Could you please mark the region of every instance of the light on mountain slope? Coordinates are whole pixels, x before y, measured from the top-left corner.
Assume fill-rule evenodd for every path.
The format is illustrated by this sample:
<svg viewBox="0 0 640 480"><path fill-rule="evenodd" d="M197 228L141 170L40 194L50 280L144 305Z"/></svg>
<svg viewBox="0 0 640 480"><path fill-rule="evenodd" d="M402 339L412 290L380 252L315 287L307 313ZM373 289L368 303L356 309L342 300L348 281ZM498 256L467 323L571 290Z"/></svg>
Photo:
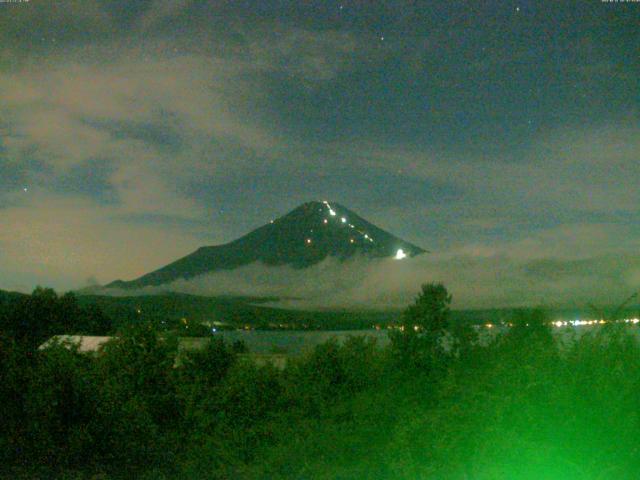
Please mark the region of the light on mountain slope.
<svg viewBox="0 0 640 480"><path fill-rule="evenodd" d="M394 258L394 259L399 260L403 259L407 257L407 254L402 250L404 249L398 249Z"/></svg>

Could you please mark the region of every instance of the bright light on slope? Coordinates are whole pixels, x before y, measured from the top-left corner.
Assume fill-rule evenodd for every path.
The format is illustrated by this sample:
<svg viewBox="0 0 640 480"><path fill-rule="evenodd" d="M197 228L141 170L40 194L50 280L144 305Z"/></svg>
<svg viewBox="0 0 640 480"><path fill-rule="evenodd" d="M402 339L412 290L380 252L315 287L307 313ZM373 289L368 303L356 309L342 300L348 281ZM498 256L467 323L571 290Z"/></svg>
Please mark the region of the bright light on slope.
<svg viewBox="0 0 640 480"><path fill-rule="evenodd" d="M396 254L394 258L397 260L400 260L406 258L407 256L403 249L398 249Z"/></svg>
<svg viewBox="0 0 640 480"><path fill-rule="evenodd" d="M336 216L336 212L332 209L329 203L326 200L322 202L327 206L327 207L331 216Z"/></svg>

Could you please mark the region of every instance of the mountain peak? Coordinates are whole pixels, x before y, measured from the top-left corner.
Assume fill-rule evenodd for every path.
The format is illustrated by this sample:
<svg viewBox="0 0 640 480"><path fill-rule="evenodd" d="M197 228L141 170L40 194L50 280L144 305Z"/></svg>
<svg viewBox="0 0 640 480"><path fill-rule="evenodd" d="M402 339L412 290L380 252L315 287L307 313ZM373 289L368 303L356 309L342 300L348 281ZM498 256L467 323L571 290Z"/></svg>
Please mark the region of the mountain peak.
<svg viewBox="0 0 640 480"><path fill-rule="evenodd" d="M224 245L204 247L166 266L130 282L117 281L109 285L121 288L137 288L149 285L159 285L177 280L222 270L231 270L257 261L270 266L287 265L297 268L306 268L330 257L345 260L356 255L372 258L395 258L399 260L424 253L422 248L400 239L372 224L339 203L324 200L306 202L280 217L238 239Z"/></svg>

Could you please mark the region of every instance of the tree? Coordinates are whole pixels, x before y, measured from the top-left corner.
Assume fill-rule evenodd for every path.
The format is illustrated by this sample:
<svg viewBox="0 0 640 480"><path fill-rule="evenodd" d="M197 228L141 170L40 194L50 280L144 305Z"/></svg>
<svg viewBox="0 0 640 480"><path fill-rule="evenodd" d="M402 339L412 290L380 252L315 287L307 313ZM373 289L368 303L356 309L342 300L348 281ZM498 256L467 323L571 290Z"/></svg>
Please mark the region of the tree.
<svg viewBox="0 0 640 480"><path fill-rule="evenodd" d="M92 365L88 358L78 353L77 348L58 343L35 353L32 367L24 385L23 407L24 415L23 421L24 429L23 458L18 460L38 465L59 466L84 463L90 457L94 446L88 425L95 416L96 396L97 390L93 381Z"/></svg>
<svg viewBox="0 0 640 480"><path fill-rule="evenodd" d="M446 357L445 338L449 329L451 296L444 285L440 283L428 283L422 285L421 291L413 304L408 307L403 313L400 327L390 333L390 339L392 343L392 351L404 367L433 367L439 358Z"/></svg>
<svg viewBox="0 0 640 480"><path fill-rule="evenodd" d="M424 332L434 335L441 334L447 330L449 326L450 308L452 297L442 283L429 283L422 285L420 293L413 304L406 309L403 314L403 323L406 328L412 328L416 326Z"/></svg>
<svg viewBox="0 0 640 480"><path fill-rule="evenodd" d="M8 331L16 340L32 347L36 347L55 333L62 329L62 320L64 316L63 306L68 306L68 302L62 303L53 289L37 287L30 296L21 297L9 313L7 321Z"/></svg>
<svg viewBox="0 0 640 480"><path fill-rule="evenodd" d="M113 329L111 318L105 314L101 308L95 304L86 306L81 310L83 310L82 314L83 318L76 329L78 333L89 335L109 335Z"/></svg>
<svg viewBox="0 0 640 480"><path fill-rule="evenodd" d="M133 325L105 344L94 360L94 372L97 383L96 404L96 414L89 427L89 432L95 440L94 454L104 464L117 469L138 468L159 465L173 454L175 446L170 433L179 427L182 418L173 383L174 365L177 349L177 339L159 336L151 323Z"/></svg>

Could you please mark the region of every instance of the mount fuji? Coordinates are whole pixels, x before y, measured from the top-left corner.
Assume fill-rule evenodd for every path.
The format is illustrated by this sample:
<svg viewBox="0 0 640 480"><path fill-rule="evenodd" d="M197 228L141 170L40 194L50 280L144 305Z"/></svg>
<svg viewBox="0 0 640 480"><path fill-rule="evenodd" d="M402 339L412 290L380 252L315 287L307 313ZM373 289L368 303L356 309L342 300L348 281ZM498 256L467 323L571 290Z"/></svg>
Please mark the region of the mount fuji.
<svg viewBox="0 0 640 480"><path fill-rule="evenodd" d="M259 261L267 266L289 266L300 269L309 267L329 257L345 260L357 255L367 258L393 258L400 260L425 253L424 249L401 239L370 223L351 210L337 203L325 201L312 201L303 204L283 216L272 221L231 242L222 245L201 247L196 251L165 266L131 281L118 280L108 284L107 288L131 289L166 284L179 279L186 279L222 270L231 270Z"/></svg>

